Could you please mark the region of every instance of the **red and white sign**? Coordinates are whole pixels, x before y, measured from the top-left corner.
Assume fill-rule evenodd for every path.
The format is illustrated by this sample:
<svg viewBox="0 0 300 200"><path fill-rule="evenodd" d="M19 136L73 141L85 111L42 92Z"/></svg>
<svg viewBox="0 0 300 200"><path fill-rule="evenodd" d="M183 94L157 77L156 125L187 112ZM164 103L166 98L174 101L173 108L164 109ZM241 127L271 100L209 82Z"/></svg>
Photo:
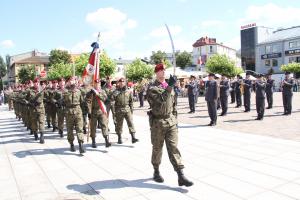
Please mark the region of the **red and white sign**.
<svg viewBox="0 0 300 200"><path fill-rule="evenodd" d="M242 31L244 29L253 28L251 27L256 27L256 23L253 23L249 24L242 26L241 27Z"/></svg>

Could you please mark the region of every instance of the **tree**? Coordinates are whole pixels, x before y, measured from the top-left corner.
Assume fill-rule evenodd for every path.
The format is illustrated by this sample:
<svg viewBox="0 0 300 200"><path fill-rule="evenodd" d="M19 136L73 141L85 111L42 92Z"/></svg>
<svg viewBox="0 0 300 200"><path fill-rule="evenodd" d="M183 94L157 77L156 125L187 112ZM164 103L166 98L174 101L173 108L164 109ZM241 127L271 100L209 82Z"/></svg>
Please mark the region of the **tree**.
<svg viewBox="0 0 300 200"><path fill-rule="evenodd" d="M131 63L127 65L126 66L126 77L127 77L129 81L140 81L145 78L149 79L153 77L154 71L152 66L145 63L140 60L142 59L136 59Z"/></svg>
<svg viewBox="0 0 300 200"><path fill-rule="evenodd" d="M237 75L243 72L242 68L238 67L236 67L234 61L233 61L228 57L225 55L220 55L216 54L216 55L211 56L208 60L206 64L206 71L210 73L213 73L224 74L229 77L232 77Z"/></svg>
<svg viewBox="0 0 300 200"><path fill-rule="evenodd" d="M7 69L7 67L1 55L0 58L0 79L2 82L2 78L6 75Z"/></svg>
<svg viewBox="0 0 300 200"><path fill-rule="evenodd" d="M27 65L23 66L18 72L18 76L17 74L19 81L19 82L24 83L29 80L34 80L35 74L35 66L33 65Z"/></svg>
<svg viewBox="0 0 300 200"><path fill-rule="evenodd" d="M8 55L6 55L6 63L7 69L7 73L9 73L11 64L10 61L10 56Z"/></svg>
<svg viewBox="0 0 300 200"><path fill-rule="evenodd" d="M282 65L281 67L281 71L295 73L300 73L300 63L298 63L292 62L294 63L290 63L286 65Z"/></svg>
<svg viewBox="0 0 300 200"><path fill-rule="evenodd" d="M176 56L176 65L183 69L188 66L192 65L192 58L191 54L185 51L181 53L178 53Z"/></svg>
<svg viewBox="0 0 300 200"><path fill-rule="evenodd" d="M49 62L50 67L53 65L60 63L66 64L71 63L71 56L67 51L63 50L53 49L55 50L51 50L49 59L50 63Z"/></svg>
<svg viewBox="0 0 300 200"><path fill-rule="evenodd" d="M104 52L100 54L100 63L99 67L100 75L101 78L105 77L110 76L115 73L116 69L116 65L115 61L108 57L109 56L105 53L107 52ZM89 58L89 54L87 53L83 53L85 54L81 54L75 61L76 71L76 75L81 76L83 72L85 67L87 66Z"/></svg>
<svg viewBox="0 0 300 200"><path fill-rule="evenodd" d="M54 80L58 79L62 77L67 78L71 77L73 72L73 68L72 64L57 63L57 64L52 65L48 72L47 76L48 80Z"/></svg>
<svg viewBox="0 0 300 200"><path fill-rule="evenodd" d="M155 65L160 63L166 60L167 56L167 54L166 53L159 50L160 51L154 52L156 51L152 51L152 55L150 57L150 61L152 64L156 64Z"/></svg>

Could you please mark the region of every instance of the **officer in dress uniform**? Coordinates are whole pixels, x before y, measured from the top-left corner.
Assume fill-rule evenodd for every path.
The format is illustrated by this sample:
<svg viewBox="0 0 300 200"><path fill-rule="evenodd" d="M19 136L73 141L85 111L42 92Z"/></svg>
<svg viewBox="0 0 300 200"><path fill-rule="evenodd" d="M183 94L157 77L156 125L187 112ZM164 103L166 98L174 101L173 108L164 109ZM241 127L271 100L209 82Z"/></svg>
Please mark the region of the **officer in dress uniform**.
<svg viewBox="0 0 300 200"><path fill-rule="evenodd" d="M206 86L205 101L206 99L208 111L211 122L207 125L211 126L215 126L217 122L217 106L218 92L217 83L215 80L215 74L211 73L208 76L208 80Z"/></svg>
<svg viewBox="0 0 300 200"><path fill-rule="evenodd" d="M271 78L272 74L268 74L267 77L266 90L266 94L268 105L269 106L265 109L271 109L273 106L273 95L275 83L274 79Z"/></svg>
<svg viewBox="0 0 300 200"><path fill-rule="evenodd" d="M256 106L257 116L256 120L263 120L265 108L265 97L266 81L263 80L263 75L261 74L259 74L255 84L256 90L255 88L256 98Z"/></svg>
<svg viewBox="0 0 300 200"><path fill-rule="evenodd" d="M292 104L293 90L292 90L294 83L294 79L290 77L290 72L286 72L285 74L285 78L282 82L282 95L283 101L284 111L283 115L291 115L292 109Z"/></svg>
<svg viewBox="0 0 300 200"><path fill-rule="evenodd" d="M225 75L223 74L221 77L220 86L219 84L220 90L220 99L222 111L223 112L219 115L221 116L225 116L227 114L228 106L229 87L229 83Z"/></svg>
<svg viewBox="0 0 300 200"><path fill-rule="evenodd" d="M245 111L243 112L250 112L251 102L251 95L252 85L252 81L250 79L250 74L248 71L246 74L246 77L242 84L243 85L244 97L244 105Z"/></svg>

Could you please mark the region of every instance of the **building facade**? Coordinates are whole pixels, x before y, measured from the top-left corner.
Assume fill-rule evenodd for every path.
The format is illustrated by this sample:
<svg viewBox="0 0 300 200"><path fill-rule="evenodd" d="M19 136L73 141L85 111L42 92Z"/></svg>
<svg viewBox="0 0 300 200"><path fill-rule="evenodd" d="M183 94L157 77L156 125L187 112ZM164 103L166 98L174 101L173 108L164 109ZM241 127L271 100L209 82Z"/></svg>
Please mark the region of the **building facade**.
<svg viewBox="0 0 300 200"><path fill-rule="evenodd" d="M225 55L235 62L236 66L241 66L240 58L238 55L236 50L232 48L226 46L221 43L217 43L216 39L214 38L202 37L196 41L193 45L193 50L192 55L193 63L199 71L205 71L205 65L207 61L211 56L216 54Z"/></svg>
<svg viewBox="0 0 300 200"><path fill-rule="evenodd" d="M260 73L268 73L271 69L275 73L283 73L280 69L281 65L296 62L300 63L300 26L291 27L283 29L279 29L275 31L265 40L261 42L256 45L256 71Z"/></svg>
<svg viewBox="0 0 300 200"><path fill-rule="evenodd" d="M261 26L256 26L255 22L254 24L249 24L241 27L240 38L241 36L241 65L243 69L247 70L256 71L256 54L257 56L256 48L257 44L267 39L271 33L273 29Z"/></svg>
<svg viewBox="0 0 300 200"><path fill-rule="evenodd" d="M33 50L33 51L20 54L16 55L10 57L10 66L8 72L8 80L9 84L18 83L18 77L17 77L19 70L23 67L34 66L36 71L41 71L48 70L49 60L49 55L45 53L39 52L37 50Z"/></svg>

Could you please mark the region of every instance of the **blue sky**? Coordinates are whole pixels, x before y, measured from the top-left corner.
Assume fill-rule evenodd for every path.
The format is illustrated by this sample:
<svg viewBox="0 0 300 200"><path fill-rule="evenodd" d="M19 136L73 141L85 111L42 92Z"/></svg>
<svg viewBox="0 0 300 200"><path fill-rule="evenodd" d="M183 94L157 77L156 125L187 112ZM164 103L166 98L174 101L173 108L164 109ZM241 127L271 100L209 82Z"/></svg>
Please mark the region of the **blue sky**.
<svg viewBox="0 0 300 200"><path fill-rule="evenodd" d="M87 52L91 50L89 46L96 38L97 32L100 31L102 35L100 41L101 47L105 49L112 58L131 58L149 56L151 51L162 50L171 53L171 47L164 24L168 24L172 33L176 49L192 51L192 44L202 36L215 37L217 41L236 49L240 48L239 35L241 25L255 22L260 25L276 28L300 25L300 0L277 0L227 1L175 0L155 0L149 1L135 0L10 0L1 1L0 14L0 55L4 56L8 54L12 55L29 51L36 49L42 52L48 52L52 49L65 49L73 53Z"/></svg>

